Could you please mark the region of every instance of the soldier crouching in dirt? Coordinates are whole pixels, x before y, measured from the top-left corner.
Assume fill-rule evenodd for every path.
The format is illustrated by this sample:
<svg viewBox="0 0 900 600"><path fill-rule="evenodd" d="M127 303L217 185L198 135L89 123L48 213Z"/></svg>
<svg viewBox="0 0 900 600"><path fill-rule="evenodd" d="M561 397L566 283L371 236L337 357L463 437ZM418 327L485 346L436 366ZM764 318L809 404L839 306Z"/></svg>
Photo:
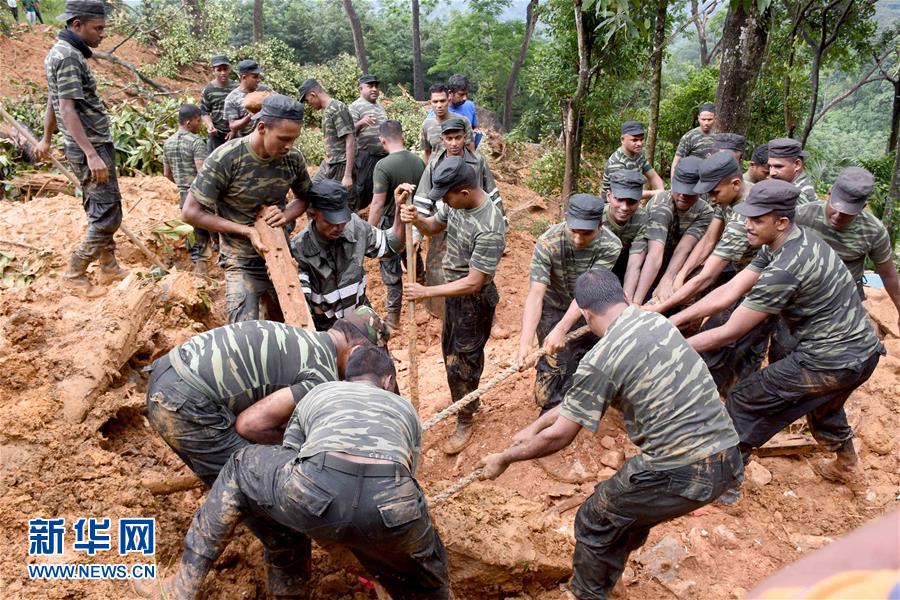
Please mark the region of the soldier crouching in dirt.
<svg viewBox="0 0 900 600"><path fill-rule="evenodd" d="M644 543L652 526L692 511L712 501L743 476L738 437L718 395L714 381L699 356L665 317L630 306L615 275L604 267L585 272L576 282L575 299L593 333L602 338L580 362L572 387L561 404L518 433L512 446L482 459L483 478L496 479L511 463L547 456L569 445L583 427L595 432L606 409L612 404L622 411L629 436L642 453L628 460L613 477L599 484L578 511L575 523L576 544L570 590L578 599L606 599L624 571L628 555Z"/></svg>
<svg viewBox="0 0 900 600"><path fill-rule="evenodd" d="M83 204L87 216L88 226L81 245L73 251L64 279L90 297L102 296L102 291L94 288L85 270L94 260L99 260L102 280L110 281L124 277L127 273L116 261L114 235L122 221L121 197L116 176L115 152L106 108L97 93L97 84L85 60L93 55L91 49L99 46L105 35L106 14L103 2L88 0L69 1L65 5L65 11L58 19L66 21L66 27L60 31L58 40L45 58L44 66L49 88L44 134L35 151L40 158L49 154L52 135L58 127L65 139L65 154L83 190Z"/></svg>
<svg viewBox="0 0 900 600"><path fill-rule="evenodd" d="M269 556L276 550L266 533L278 530L291 537L294 562L268 571L268 595L278 598L309 598L311 538L345 545L395 600L450 598L448 567L445 549L432 525L424 495L414 478L421 444L421 426L415 410L407 400L389 391L395 387L396 372L387 352L371 347L355 351L347 363L346 381L321 384L307 394L292 415L281 446L249 446L232 455L207 498L194 517L177 573L164 581L135 584L136 590L144 596L184 599L197 598L205 576L227 544L238 521L251 515L269 527L259 535Z"/></svg>
<svg viewBox="0 0 900 600"><path fill-rule="evenodd" d="M273 320L282 320L277 298L262 255L266 250L254 226L260 208L265 207L264 218L271 227L281 227L303 214L307 205L305 196L311 184L304 157L293 145L302 128L303 108L300 103L283 95L271 95L264 100L260 111L255 117L255 127L249 136L234 139L220 146L205 162L186 197L182 213L184 221L196 227L221 234L219 263L225 272L226 288L226 309L230 323L260 319L260 304L264 303L267 317ZM295 198L285 207L284 202L288 189L293 191Z"/></svg>

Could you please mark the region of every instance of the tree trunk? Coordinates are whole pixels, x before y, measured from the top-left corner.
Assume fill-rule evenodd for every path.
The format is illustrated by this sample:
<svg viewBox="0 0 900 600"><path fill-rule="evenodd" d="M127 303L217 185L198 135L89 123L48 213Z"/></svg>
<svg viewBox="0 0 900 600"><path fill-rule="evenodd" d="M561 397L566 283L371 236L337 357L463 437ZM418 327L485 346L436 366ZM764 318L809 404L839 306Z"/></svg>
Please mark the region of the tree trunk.
<svg viewBox="0 0 900 600"><path fill-rule="evenodd" d="M706 20L706 14L701 15L699 9L698 0L691 0L691 17L697 31L698 37L700 56L700 63L702 67L709 66L710 60L705 26Z"/></svg>
<svg viewBox="0 0 900 600"><path fill-rule="evenodd" d="M570 196L577 191L581 152L581 127L582 121L581 116L582 102L587 93L590 75L590 40L584 24L583 0L574 0L575 19L579 61L578 82L574 97L563 102L563 130L565 161L564 174L561 194L563 201L561 208L564 211Z"/></svg>
<svg viewBox="0 0 900 600"><path fill-rule="evenodd" d="M422 62L420 28L420 15L419 0L411 0L412 24L413 60L413 94L415 99L420 101L425 99L424 83L424 76Z"/></svg>
<svg viewBox="0 0 900 600"><path fill-rule="evenodd" d="M538 14L537 10L538 6L539 0L530 0L526 10L525 29L521 46L519 52L512 65L506 86L504 104L504 108L502 124L507 133L512 127L512 110L513 98L520 69L525 60L536 23Z"/></svg>
<svg viewBox="0 0 900 600"><path fill-rule="evenodd" d="M658 0L653 53L650 56L652 76L650 103L650 110L645 150L648 161L652 164L655 156L655 147L657 135L661 86L661 77L663 57L666 41L666 21L668 5L668 0ZM696 0L692 0L692 7L696 7ZM702 50L705 43L700 46Z"/></svg>
<svg viewBox="0 0 900 600"><path fill-rule="evenodd" d="M750 112L752 97L758 78L761 60L748 60L747 57L762 57L765 50L772 18L772 9L770 4L760 13L755 2L746 7L743 2L732 2L726 17L721 46L721 58L716 95L717 121L718 130L746 135L750 122Z"/></svg>
<svg viewBox="0 0 900 600"><path fill-rule="evenodd" d="M895 139L893 149L895 153L892 177L890 187L887 198L885 200L882 221L888 231L892 244L894 240L894 233L893 210L896 205L900 203L900 139Z"/></svg>
<svg viewBox="0 0 900 600"><path fill-rule="evenodd" d="M263 41L263 26L264 22L263 11L263 0L254 0L253 11L253 38L254 42L259 43Z"/></svg>
<svg viewBox="0 0 900 600"><path fill-rule="evenodd" d="M349 21L353 37L354 47L358 65L363 74L368 73L368 64L361 24L353 5L352 0L343 0L343 5Z"/></svg>
<svg viewBox="0 0 900 600"><path fill-rule="evenodd" d="M200 5L199 0L185 0L184 4L187 8L187 12L190 18L190 26L192 33L198 37L204 35L205 29L204 15Z"/></svg>
<svg viewBox="0 0 900 600"><path fill-rule="evenodd" d="M900 129L900 76L898 79L891 81L894 91L890 135L887 150L888 153L893 149L897 148L898 140L898 129ZM895 162L895 169L894 176L896 177L897 166Z"/></svg>

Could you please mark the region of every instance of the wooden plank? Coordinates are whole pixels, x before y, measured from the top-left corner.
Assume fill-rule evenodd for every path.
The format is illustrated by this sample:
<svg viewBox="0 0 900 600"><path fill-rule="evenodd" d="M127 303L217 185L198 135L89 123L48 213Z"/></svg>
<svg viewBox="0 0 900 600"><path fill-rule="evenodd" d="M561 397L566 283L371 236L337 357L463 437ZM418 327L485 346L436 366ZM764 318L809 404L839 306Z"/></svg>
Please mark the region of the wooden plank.
<svg viewBox="0 0 900 600"><path fill-rule="evenodd" d="M285 323L310 330L315 330L312 317L300 284L298 267L291 254L283 228L272 228L258 215L255 225L263 244L267 249L264 257L266 262L268 275L275 288Z"/></svg>
<svg viewBox="0 0 900 600"><path fill-rule="evenodd" d="M826 451L810 436L784 432L780 432L770 440L762 447L755 449L755 453L761 457L793 455L803 455L810 454L817 451Z"/></svg>

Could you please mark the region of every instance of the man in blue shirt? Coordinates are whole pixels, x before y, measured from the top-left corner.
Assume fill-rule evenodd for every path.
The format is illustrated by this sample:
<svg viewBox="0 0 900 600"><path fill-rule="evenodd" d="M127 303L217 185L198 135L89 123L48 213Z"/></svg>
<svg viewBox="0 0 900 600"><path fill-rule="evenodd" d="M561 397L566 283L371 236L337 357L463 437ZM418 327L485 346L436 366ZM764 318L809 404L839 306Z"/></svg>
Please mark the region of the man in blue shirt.
<svg viewBox="0 0 900 600"><path fill-rule="evenodd" d="M475 103L468 99L469 87L469 82L467 78L459 73L451 76L448 80L447 86L449 90L449 112L464 116L469 119L473 130L477 129L477 115ZM482 133L474 132L474 145L477 148L482 138Z"/></svg>

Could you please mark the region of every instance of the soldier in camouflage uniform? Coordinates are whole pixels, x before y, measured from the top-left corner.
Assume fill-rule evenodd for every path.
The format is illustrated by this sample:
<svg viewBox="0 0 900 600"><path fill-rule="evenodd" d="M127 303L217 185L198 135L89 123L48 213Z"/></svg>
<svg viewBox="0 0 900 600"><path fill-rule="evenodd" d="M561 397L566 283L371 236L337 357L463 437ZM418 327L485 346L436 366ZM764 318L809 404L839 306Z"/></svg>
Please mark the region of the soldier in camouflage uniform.
<svg viewBox="0 0 900 600"><path fill-rule="evenodd" d="M465 133L465 145L471 153L475 153L475 147L472 126L466 116L449 112L449 89L444 84L434 84L429 89L430 103L432 109L423 123L420 134L419 150L423 151L426 164L430 163L433 156L442 149L442 123L449 118L457 118L463 121Z"/></svg>
<svg viewBox="0 0 900 600"><path fill-rule="evenodd" d="M674 178L675 169L679 161L686 156L695 156L703 160L713 153L714 134L712 132L716 119L716 113L715 106L711 103L704 103L699 106L698 119L698 126L684 134L680 140L673 159L670 177Z"/></svg>
<svg viewBox="0 0 900 600"><path fill-rule="evenodd" d="M442 349L451 396L454 402L478 388L484 365L484 348L489 338L499 294L493 280L505 246L506 225L502 213L481 188L482 181L463 157L452 156L445 159L437 167L432 177L433 187L428 197L434 201L443 200L443 207L432 217L422 217L416 207L408 204L401 207L401 219L416 226L427 236L447 230L447 249L443 261L443 271L447 283L433 286L405 282L404 295L413 300L435 297L445 297L445 314L442 333ZM456 454L468 445L474 431L474 414L480 403L476 400L457 413L457 429L442 448L445 453Z"/></svg>
<svg viewBox="0 0 900 600"><path fill-rule="evenodd" d="M754 149L750 159L750 166L743 176L744 183L748 185L752 185L768 178L769 177L768 154L768 144L762 144Z"/></svg>
<svg viewBox="0 0 900 600"><path fill-rule="evenodd" d="M467 164L474 169L479 179L482 189L499 209L505 220L505 213L497 184L491 171L482 155L469 150L466 140L466 131L464 117L458 116L451 116L440 123L442 144L440 148L434 152L423 173L415 192L414 203L420 214L426 217L435 215L443 205L442 200L433 201L428 197L433 186L433 174L441 163L449 157L454 156L462 157ZM446 250L446 234L439 234L430 237L425 265L425 277L427 285L439 285L445 283L441 266ZM439 318L443 316L444 310L442 298L431 298L426 304L426 308L433 315Z"/></svg>
<svg viewBox="0 0 900 600"><path fill-rule="evenodd" d="M305 196L311 184L303 156L293 145L301 130L303 108L300 103L281 95L274 95L265 99L255 119L255 128L249 136L231 140L219 148L206 160L187 195L182 213L184 221L193 226L221 234L219 263L225 272L226 286L226 308L230 322L260 319L260 303L265 302L269 319L280 320L280 308L262 254L266 250L254 226L257 215L262 208L267 224L278 228L294 220L304 212L307 204ZM295 198L285 207L285 197L290 188Z"/></svg>
<svg viewBox="0 0 900 600"><path fill-rule="evenodd" d="M184 207L184 201L192 183L208 155L207 144L197 135L201 122L201 110L193 104L185 104L179 110L179 129L163 144L163 157L164 175L176 184L179 190L179 199L180 207ZM209 234L206 230L194 228L194 243L185 242L196 272L202 274L206 273L205 261L210 257L209 244Z"/></svg>
<svg viewBox="0 0 900 600"><path fill-rule="evenodd" d="M651 293L660 298L668 298L671 294L675 277L698 242L704 235L713 218L713 209L693 190L699 179L699 167L701 160L691 156L680 161L671 184L671 190L657 193L646 207L648 219L645 235L648 247L634 296L635 302L643 304Z"/></svg>
<svg viewBox="0 0 900 600"><path fill-rule="evenodd" d="M301 86L299 92L299 100L316 109L323 110L321 127L324 139L325 156L314 177L315 182L330 179L340 182L349 192L349 206L354 212L359 209L357 192L355 184L357 180L356 163L357 142L354 132L354 121L347 106L339 100L332 98L316 80L308 79Z"/></svg>
<svg viewBox="0 0 900 600"><path fill-rule="evenodd" d="M296 556L292 572L283 570L268 578L268 596L279 598L309 598L311 539L345 545L394 599L442 599L450 597L447 557L443 544L432 525L424 495L414 478L421 445L421 426L414 408L407 400L390 392L396 383L393 363L385 351L372 348L355 351L347 366L347 381L322 384L311 391L297 407L286 429L283 446L249 446L235 453L226 465L196 516L186 537L178 572L158 586L145 585L141 588L161 588L179 598L196 598L207 572L224 549L241 516L265 519L270 527L292 537ZM269 538L261 537L267 550L273 550Z"/></svg>
<svg viewBox="0 0 900 600"><path fill-rule="evenodd" d="M647 246L646 237L647 212L641 205L644 178L637 171L622 170L612 173L610 179L611 186L606 195L606 205L604 209L603 222L622 242L622 251L612 270L623 283L627 299L631 302L636 289Z"/></svg>
<svg viewBox="0 0 900 600"><path fill-rule="evenodd" d="M743 476L737 436L712 380L698 355L665 317L629 306L614 273L600 267L582 274L576 283L575 299L593 333L601 338L580 362L571 388L560 406L547 413L515 436L516 444L499 453L484 457L482 478L495 479L512 463L551 455L570 444L582 428L595 432L609 405L621 410L629 437L640 449L640 454L630 459L609 479L597 485L592 495L581 506L575 519L575 547L570 591L579 599L607 599L622 574L629 554L643 545L652 526L690 512L712 501Z"/></svg>
<svg viewBox="0 0 900 600"><path fill-rule="evenodd" d="M224 115L225 98L237 87L231 80L231 67L227 55L216 55L211 58L211 65L216 77L204 87L201 93L200 106L208 135L208 152L210 153L229 139L230 130L229 121Z"/></svg>
<svg viewBox="0 0 900 600"><path fill-rule="evenodd" d="M75 249L63 276L67 282L89 297L101 296L103 291L93 286L86 273L89 264L99 259L102 282L123 278L127 273L116 261L114 235L122 221L121 197L116 176L115 154L107 111L97 92L97 84L85 60L92 56L92 48L98 48L105 35L106 14L103 2L88 0L66 1L65 13L58 18L66 22L66 28L60 31L57 42L45 57L44 65L49 91L44 123L44 135L35 151L38 156L45 157L49 154L52 135L58 127L65 139L65 154L83 191L83 204L88 224L82 243Z"/></svg>
<svg viewBox="0 0 900 600"><path fill-rule="evenodd" d="M249 135L255 128L251 113L244 106L244 100L248 94L258 91L272 91L268 85L261 83L262 72L257 62L253 60L247 59L238 63L237 68L240 81L239 85L230 91L225 98L223 105L223 117L228 121L229 131L225 138L225 141Z"/></svg>
<svg viewBox="0 0 900 600"><path fill-rule="evenodd" d="M313 183L307 195L310 205L308 212L309 222L305 230L291 241L291 252L299 267L299 276L317 331L329 329L335 321L360 306L370 306L366 295L367 279L364 263L365 257L379 258L404 252L405 244L405 227L396 214L392 230L384 231L371 225L349 210L347 189L331 179Z"/></svg>
<svg viewBox="0 0 900 600"><path fill-rule="evenodd" d="M788 182L800 189L800 195L797 202L798 206L811 202L815 202L817 198L814 185L804 170L803 160L809 155L803 150L800 141L789 138L778 138L768 142L768 162L770 178Z"/></svg>
<svg viewBox="0 0 900 600"><path fill-rule="evenodd" d="M724 132L726 133L718 133L714 135L713 148L713 153L723 150L730 151L740 166L742 161L746 144L746 138L740 134Z"/></svg>
<svg viewBox="0 0 900 600"><path fill-rule="evenodd" d="M622 245L619 239L603 225L604 200L590 194L576 194L569 198L564 222L553 225L538 238L532 255L529 293L525 301L517 361L522 366L526 356L532 351L535 335L541 345L552 331L557 335L565 336L568 332L558 325L568 313L575 321L574 328L584 325L574 297L575 282L581 274L595 267L612 268L621 253ZM559 404L572 384L572 378L580 360L597 341L593 335L589 334L566 344L556 355L543 356L537 361L534 391L535 403L545 412Z"/></svg>
<svg viewBox="0 0 900 600"><path fill-rule="evenodd" d="M421 180L425 167L424 163L418 155L405 149L402 126L398 120L388 120L379 127L380 141L388 154L376 164L373 175L373 197L368 216L368 223L384 230L393 226L396 207L394 192L401 184L415 185ZM399 327L402 304L402 286L403 274L401 263L405 262L405 257L402 253L380 259L380 273L387 292L386 308L387 312L386 321L390 327ZM424 282L424 266L416 246L416 275L420 282Z"/></svg>
<svg viewBox="0 0 900 600"><path fill-rule="evenodd" d="M360 96L349 105L349 111L354 124L354 131L357 141L356 159L358 210L370 206L373 194L373 172L377 162L388 154L380 142L379 127L388 120L385 109L376 102L380 92L378 79L374 75L366 74L358 79Z"/></svg>
<svg viewBox="0 0 900 600"><path fill-rule="evenodd" d="M767 180L754 186L747 199L734 209L746 217L750 243L761 248L749 267L695 305L671 318L676 325L703 317L744 297L742 302L724 325L703 332L687 340L697 351L709 351L737 339L772 316L780 314L797 340L796 348L786 356L739 382L729 393L725 404L738 432L746 462L753 447L759 447L786 426L805 414L815 440L838 453L834 462L816 464L816 469L828 479L850 480L858 462L852 441L853 433L846 419L844 404L852 392L871 376L884 350L861 303L851 274L835 252L824 241L793 223L799 189L785 181Z"/></svg>
<svg viewBox="0 0 900 600"><path fill-rule="evenodd" d="M642 150L645 132L643 124L635 121L627 121L621 124L621 145L608 159L605 165L602 181L601 193L606 193L610 187L610 177L612 173L621 170L639 171L645 178L650 189L643 191L642 199L649 199L658 191L664 191L664 184L661 178L647 159Z"/></svg>

